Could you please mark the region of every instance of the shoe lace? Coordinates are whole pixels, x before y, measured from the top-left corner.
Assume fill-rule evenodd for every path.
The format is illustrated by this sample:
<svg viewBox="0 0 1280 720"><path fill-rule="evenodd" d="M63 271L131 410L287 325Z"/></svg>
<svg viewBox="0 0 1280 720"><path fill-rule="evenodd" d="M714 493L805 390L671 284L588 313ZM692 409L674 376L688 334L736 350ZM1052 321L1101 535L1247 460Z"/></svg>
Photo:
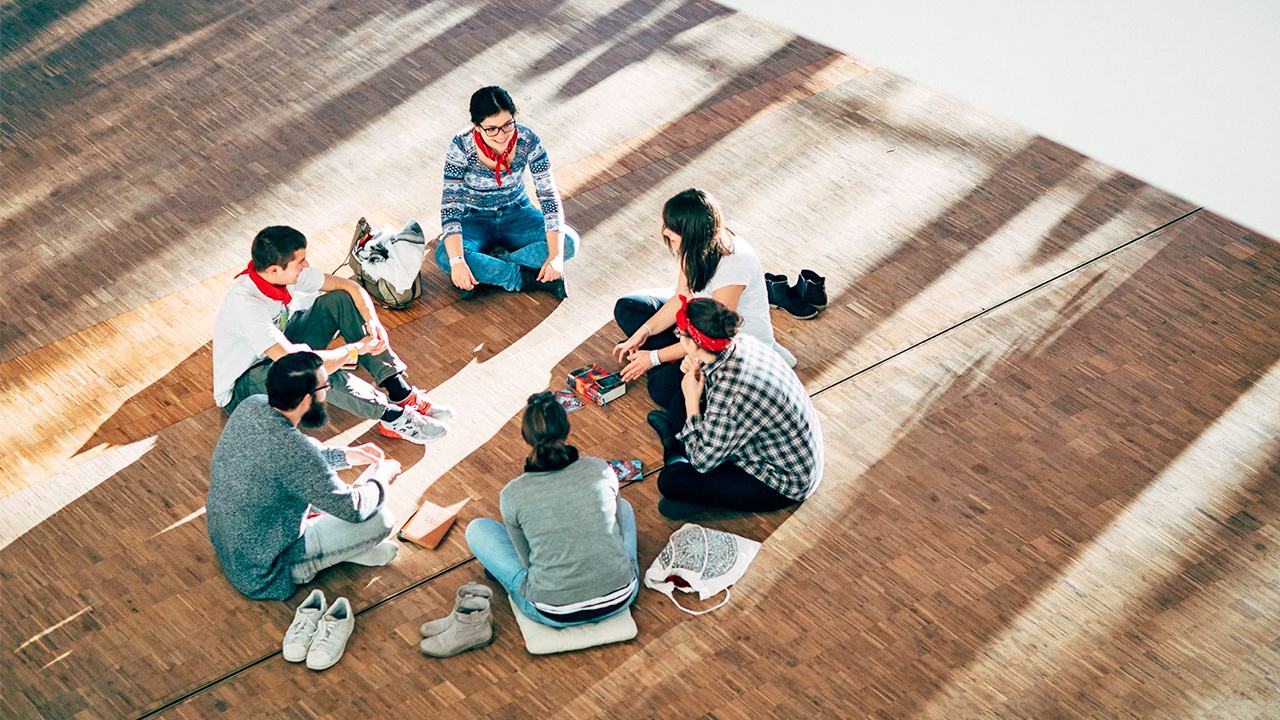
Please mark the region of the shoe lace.
<svg viewBox="0 0 1280 720"><path fill-rule="evenodd" d="M297 638L297 636L307 633L313 632L317 623L317 619L312 614L306 614L295 617L286 634L292 638Z"/></svg>
<svg viewBox="0 0 1280 720"><path fill-rule="evenodd" d="M327 649L327 644L331 637L336 626L336 622L325 622L320 624L317 636L314 638L312 647Z"/></svg>

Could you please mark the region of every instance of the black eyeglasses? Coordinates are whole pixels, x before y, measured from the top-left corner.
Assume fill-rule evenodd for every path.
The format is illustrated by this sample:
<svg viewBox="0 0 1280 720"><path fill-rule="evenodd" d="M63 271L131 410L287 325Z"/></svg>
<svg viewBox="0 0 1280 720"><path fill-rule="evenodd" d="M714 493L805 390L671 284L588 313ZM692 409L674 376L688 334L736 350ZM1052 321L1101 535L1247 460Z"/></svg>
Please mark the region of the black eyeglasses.
<svg viewBox="0 0 1280 720"><path fill-rule="evenodd" d="M510 131L515 125L515 120L513 119L502 125L495 127L481 125L480 128L488 137L495 137L500 134Z"/></svg>
<svg viewBox="0 0 1280 720"><path fill-rule="evenodd" d="M311 394L315 394L323 390L326 390L332 388L332 382L327 382L322 385L317 387L311 391Z"/></svg>

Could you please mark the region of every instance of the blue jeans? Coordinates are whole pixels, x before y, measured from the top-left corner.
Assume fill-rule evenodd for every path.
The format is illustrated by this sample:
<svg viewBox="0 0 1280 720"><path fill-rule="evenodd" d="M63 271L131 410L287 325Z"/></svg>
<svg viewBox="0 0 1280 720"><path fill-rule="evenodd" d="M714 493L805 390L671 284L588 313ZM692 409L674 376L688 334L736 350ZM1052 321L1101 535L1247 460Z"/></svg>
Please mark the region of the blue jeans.
<svg viewBox="0 0 1280 720"><path fill-rule="evenodd" d="M557 628L561 628L601 621L625 610L635 599L638 594L640 583L625 604L607 615L591 620L565 623L544 615L529 601L520 594L519 590L529 570L522 565L504 524L492 518L478 518L468 524L465 535L470 549L488 572L495 577L526 616L542 624ZM619 524L622 532L625 550L630 557L638 577L637 552L637 535L635 515L631 505L619 496Z"/></svg>
<svg viewBox="0 0 1280 720"><path fill-rule="evenodd" d="M520 266L538 269L546 262L548 255L544 214L534 206L526 195L522 201L496 210L470 210L461 218L463 246L463 256L476 282L499 286L511 291L519 291L521 286ZM579 239L577 233L571 227L563 226L563 253L566 261L575 255ZM437 244L435 256L438 266L446 275L452 274L448 253L443 240ZM510 252L504 258L494 257L492 252L500 248Z"/></svg>

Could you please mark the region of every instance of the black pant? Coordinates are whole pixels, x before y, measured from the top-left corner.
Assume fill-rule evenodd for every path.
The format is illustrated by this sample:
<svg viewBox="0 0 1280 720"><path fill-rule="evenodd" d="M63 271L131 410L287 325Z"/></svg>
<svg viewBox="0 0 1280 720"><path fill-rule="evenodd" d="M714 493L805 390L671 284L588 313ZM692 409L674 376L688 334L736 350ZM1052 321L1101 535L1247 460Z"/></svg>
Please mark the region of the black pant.
<svg viewBox="0 0 1280 720"><path fill-rule="evenodd" d="M663 497L675 501L697 505L747 512L762 512L778 510L798 502L777 491L735 464L726 462L705 473L699 473L687 460L667 461L658 478L658 488Z"/></svg>
<svg viewBox="0 0 1280 720"><path fill-rule="evenodd" d="M684 423L686 416L684 398L681 388L682 375L678 362L663 363L647 372L647 382L649 395L658 406L668 410L678 430ZM668 298L642 295L630 295L617 300L614 311L615 321L622 332L629 338L662 307ZM672 328L649 336L640 347L641 351L657 350L679 343Z"/></svg>

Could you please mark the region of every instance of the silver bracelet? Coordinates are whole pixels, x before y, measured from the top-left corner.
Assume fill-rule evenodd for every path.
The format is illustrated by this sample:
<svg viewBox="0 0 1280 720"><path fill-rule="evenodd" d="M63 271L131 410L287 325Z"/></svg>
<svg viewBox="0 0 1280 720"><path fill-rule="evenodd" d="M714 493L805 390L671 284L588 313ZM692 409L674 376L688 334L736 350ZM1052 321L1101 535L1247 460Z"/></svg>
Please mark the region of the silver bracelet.
<svg viewBox="0 0 1280 720"><path fill-rule="evenodd" d="M650 362L652 367L657 367L661 362L658 355L658 350L651 350L649 353Z"/></svg>
<svg viewBox="0 0 1280 720"><path fill-rule="evenodd" d="M464 262L464 256L458 256L456 257L450 257L450 265L451 267L455 266Z"/></svg>

